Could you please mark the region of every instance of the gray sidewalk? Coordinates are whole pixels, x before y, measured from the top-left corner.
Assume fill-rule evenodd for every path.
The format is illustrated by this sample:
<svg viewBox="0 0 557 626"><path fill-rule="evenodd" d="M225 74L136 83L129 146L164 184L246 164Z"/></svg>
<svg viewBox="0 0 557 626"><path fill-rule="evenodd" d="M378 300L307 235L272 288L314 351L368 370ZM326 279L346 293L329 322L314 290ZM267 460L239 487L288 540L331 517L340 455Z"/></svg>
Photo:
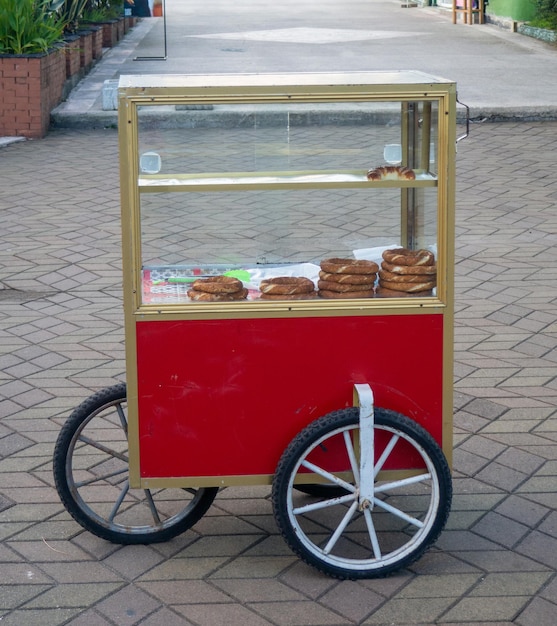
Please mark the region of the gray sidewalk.
<svg viewBox="0 0 557 626"><path fill-rule="evenodd" d="M289 0L273 3L256 0L233 2L226 0L167 0L167 60L136 61L137 57L153 58L164 55L164 23L162 18L146 18L128 34L122 43L109 51L92 71L54 112L53 123L60 127L98 128L116 123L115 111L103 111L103 86L106 80L115 80L122 74L154 74L308 71L312 72L407 69L420 70L457 81L461 101L470 106L473 117L497 120L532 120L557 119L557 47L492 25L452 24L450 11L438 7L404 8L396 0L369 0L364 2L351 0Z"/></svg>
<svg viewBox="0 0 557 626"><path fill-rule="evenodd" d="M0 623L5 626L257 626L439 625L554 626L557 614L557 237L555 157L557 150L557 122L473 123L470 137L458 144L457 196L454 503L448 525L433 549L407 570L385 579L354 582L332 580L311 570L293 556L276 530L267 487L222 489L207 515L191 530L165 544L123 547L109 544L82 530L65 511L53 487L51 463L54 440L68 413L91 392L125 379L121 284L117 133L114 128L90 128L81 110L82 128L54 128L44 140L19 142L0 149L0 541ZM223 4L168 0L169 11L181 7L187 20L173 36L196 41L182 58L183 67L166 62L133 62L136 53L156 53L158 23L145 21L122 48L107 56L97 68L113 79L124 68L161 71L165 68L231 71L241 69L241 55L268 59L262 70L279 64L287 44L216 40L192 35L297 27L367 29L361 15L382 6L399 9L395 2L362 3L300 2L273 6L252 0ZM415 30L425 32L432 15L438 27L473 38L478 51L488 41L522 56L532 64L531 80L555 65L552 49L536 43L529 53L509 35L491 34L491 28L455 26L431 9L418 10ZM472 76L447 74L461 82L461 99L473 106L509 106L524 112L523 90L508 75L513 64L502 57L496 62L507 69L507 87L516 85L516 100L482 102ZM405 53L394 46L390 54L413 59L412 67L447 75L423 60L422 38L403 38ZM336 69L359 69L363 52L353 57L342 43ZM549 89L531 91L537 106L550 112ZM317 53L326 45L298 43L291 49ZM93 91L88 100L96 115L101 93ZM408 31L411 9L404 9L400 30ZM448 68L456 49L436 61ZM306 69L315 69L319 62L315 57ZM372 40L351 45L372 46ZM490 98L502 92L487 89Z"/></svg>

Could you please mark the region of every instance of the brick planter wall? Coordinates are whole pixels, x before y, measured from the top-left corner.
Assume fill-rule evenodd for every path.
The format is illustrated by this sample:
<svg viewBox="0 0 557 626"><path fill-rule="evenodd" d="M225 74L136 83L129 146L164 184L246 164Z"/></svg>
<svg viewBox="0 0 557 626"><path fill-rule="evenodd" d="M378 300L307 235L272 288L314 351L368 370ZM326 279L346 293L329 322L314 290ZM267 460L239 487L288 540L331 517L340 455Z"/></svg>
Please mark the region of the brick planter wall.
<svg viewBox="0 0 557 626"><path fill-rule="evenodd" d="M90 27L93 33L92 51L93 59L95 61L100 60L102 56L103 40L103 30L101 26L95 25Z"/></svg>
<svg viewBox="0 0 557 626"><path fill-rule="evenodd" d="M103 31L103 47L108 48L114 47L118 41L118 20L110 20L110 21L102 23Z"/></svg>
<svg viewBox="0 0 557 626"><path fill-rule="evenodd" d="M117 22L117 38L119 42L124 37L125 33L125 18L121 17L123 18L118 19Z"/></svg>
<svg viewBox="0 0 557 626"><path fill-rule="evenodd" d="M81 66L80 57L80 50L79 37L76 35L73 35L65 37L65 48L64 48L66 60L66 78L71 79L75 76L79 75Z"/></svg>
<svg viewBox="0 0 557 626"><path fill-rule="evenodd" d="M64 49L58 48L47 54L23 56L11 55L0 55L0 136L23 136L29 138L41 138L45 136L49 127L51 110L60 103L66 78L66 59Z"/></svg>
<svg viewBox="0 0 557 626"><path fill-rule="evenodd" d="M81 67L84 71L84 73L88 73L92 67L93 59L93 32L90 30L84 30L76 32L79 36L80 56L80 61Z"/></svg>

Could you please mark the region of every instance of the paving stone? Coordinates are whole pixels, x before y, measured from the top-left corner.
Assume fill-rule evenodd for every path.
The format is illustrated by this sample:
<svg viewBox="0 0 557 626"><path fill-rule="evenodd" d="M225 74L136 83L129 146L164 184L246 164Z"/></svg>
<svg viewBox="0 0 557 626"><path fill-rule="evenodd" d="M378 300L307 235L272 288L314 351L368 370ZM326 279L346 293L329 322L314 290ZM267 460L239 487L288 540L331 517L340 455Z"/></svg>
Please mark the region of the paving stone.
<svg viewBox="0 0 557 626"><path fill-rule="evenodd" d="M529 533L529 527L493 512L488 512L472 529L474 533L477 533L483 537L487 538L508 548L512 548L519 541Z"/></svg>
<svg viewBox="0 0 557 626"><path fill-rule="evenodd" d="M516 548L517 552L537 560L542 564L557 569L557 538L549 536L537 531L532 531Z"/></svg>
<svg viewBox="0 0 557 626"><path fill-rule="evenodd" d="M70 541L91 556L95 560L101 560L120 550L121 546L109 542L101 539L90 533L84 531L79 533ZM82 528L75 523L76 533Z"/></svg>
<svg viewBox="0 0 557 626"><path fill-rule="evenodd" d="M454 467L460 472L468 476L474 476L480 470L488 465L489 461L483 457L468 452L460 446L454 452L453 459Z"/></svg>
<svg viewBox="0 0 557 626"><path fill-rule="evenodd" d="M138 588L143 590L153 597L159 600L165 605L170 605L183 604L185 599L190 604L200 603L204 604L211 603L230 603L230 596L227 588L225 593L216 588L217 586L201 580L181 580L173 582L161 581L136 583ZM251 588L257 588L257 583L252 580L240 582L248 583ZM265 583L265 588L268 583L272 585L273 581L260 581ZM242 602L246 601L242 598Z"/></svg>
<svg viewBox="0 0 557 626"><path fill-rule="evenodd" d="M295 590L303 590L304 595L315 600L324 593L335 586L337 582L324 574L314 571L302 561L297 561L291 567L280 573L277 579ZM406 580L409 575L405 574L403 579ZM219 580L215 579L215 584L219 584Z"/></svg>
<svg viewBox="0 0 557 626"><path fill-rule="evenodd" d="M221 537L215 536L200 538L182 550L179 554L180 557L188 558L193 557L206 557L218 555L236 556L245 552L251 546L259 542L259 539L255 539L252 535L240 535L232 536L228 535Z"/></svg>
<svg viewBox="0 0 557 626"><path fill-rule="evenodd" d="M108 583L96 582L95 584L79 583L75 584L69 583L65 583L59 584L24 604L22 608L29 609L42 608L40 609L78 607L89 606L98 602L107 596L113 593L124 585L124 582L116 583Z"/></svg>
<svg viewBox="0 0 557 626"><path fill-rule="evenodd" d="M20 606L25 604L33 598L37 596L41 595L52 587L52 585L30 585L26 584L14 585L9 585L3 584L0 588L0 610L8 610L17 608Z"/></svg>
<svg viewBox="0 0 557 626"><path fill-rule="evenodd" d="M78 609L62 608L47 609L43 608L39 609L22 609L16 610L2 617L3 626L36 626L60 626L67 623L69 619L76 615L79 611Z"/></svg>
<svg viewBox="0 0 557 626"><path fill-rule="evenodd" d="M230 597L234 597L243 604L258 602L278 602L294 600L299 601L306 599L300 592L284 584L277 580L269 579L256 579L252 577L248 579L212 579L211 582L213 586L223 590ZM199 598L204 597L200 594Z"/></svg>
<svg viewBox="0 0 557 626"><path fill-rule="evenodd" d="M6 544L26 558L37 563L41 562L66 561L86 560L90 557L84 552L70 542L55 540L48 542L47 541L11 541Z"/></svg>
<svg viewBox="0 0 557 626"><path fill-rule="evenodd" d="M413 564L409 569L413 572L421 576L426 575L447 575L467 573L475 573L479 570L469 563L459 558L459 553L452 554L430 550L418 561ZM485 554L485 551L478 551L479 554ZM467 559L471 562L473 560Z"/></svg>
<svg viewBox="0 0 557 626"><path fill-rule="evenodd" d="M440 616L445 613L450 606L454 603L456 596L452 598L415 598L393 599L388 601L362 623L366 625L381 624L412 624L421 623L432 624L436 622Z"/></svg>
<svg viewBox="0 0 557 626"><path fill-rule="evenodd" d="M82 612L76 617L69 622L68 621L68 626L112 626L113 622L109 622L107 619L100 615L94 610L88 610ZM167 626L171 626L169 622Z"/></svg>
<svg viewBox="0 0 557 626"><path fill-rule="evenodd" d="M371 591L357 582L349 581L343 581L319 598L321 604L354 623L361 623L366 617L374 612L384 601L384 597Z"/></svg>
<svg viewBox="0 0 557 626"><path fill-rule="evenodd" d="M229 562L229 557L216 557L208 558L172 559L164 562L150 570L137 579L137 583L155 580L183 580L202 579L214 572L220 571L220 567Z"/></svg>
<svg viewBox="0 0 557 626"><path fill-rule="evenodd" d="M424 575L414 579L397 594L397 598L409 598L452 597L464 595L468 592L481 580L482 576L479 572L474 574L430 575Z"/></svg>
<svg viewBox="0 0 557 626"><path fill-rule="evenodd" d="M557 609L557 605L540 598L535 597L532 601L518 616L514 622L520 626L551 626L555 621L555 617Z"/></svg>
<svg viewBox="0 0 557 626"><path fill-rule="evenodd" d="M29 439L17 433L13 433L0 438L0 457L7 457L16 452L19 452L33 445L33 442Z"/></svg>
<svg viewBox="0 0 557 626"><path fill-rule="evenodd" d="M100 603L96 605L96 610L101 614L122 626L138 624L143 618L152 613L160 607L160 603L138 588L133 585L128 585Z"/></svg>
<svg viewBox="0 0 557 626"><path fill-rule="evenodd" d="M475 477L495 487L508 491L513 491L527 480L527 474L515 470L495 462L492 462L491 464L477 473Z"/></svg>
<svg viewBox="0 0 557 626"><path fill-rule="evenodd" d="M41 568L44 573L57 582L66 584L73 583L103 583L108 582L113 583L121 580L120 576L102 563L90 562L78 562L69 563L42 563Z"/></svg>
<svg viewBox="0 0 557 626"><path fill-rule="evenodd" d="M461 559L473 565L479 570L486 572L498 572L519 571L523 572L542 571L549 569L549 567L532 558L518 554L515 552L504 550L506 551L472 552L461 552L456 555Z"/></svg>
<svg viewBox="0 0 557 626"><path fill-rule="evenodd" d="M215 572L211 576L211 578L244 578L249 575L259 578L274 577L280 575L281 572L292 564L296 557L293 555L269 558L267 557L239 557L222 566Z"/></svg>
<svg viewBox="0 0 557 626"><path fill-rule="evenodd" d="M458 551L475 550L495 550L500 547L495 541L491 541L477 535L474 527L474 532L459 530L445 530L435 544L448 552Z"/></svg>
<svg viewBox="0 0 557 626"><path fill-rule="evenodd" d="M454 622L465 621L476 622L509 621L513 622L516 617L529 601L529 596L522 596L486 597L471 597L462 599L443 616L443 620L447 622Z"/></svg>
<svg viewBox="0 0 557 626"><path fill-rule="evenodd" d="M524 595L535 596L551 577L551 573L547 572L515 573L512 572L508 573L496 573L485 575L470 593L471 596L505 596Z"/></svg>
<svg viewBox="0 0 557 626"><path fill-rule="evenodd" d="M271 626L277 622L269 621L260 615L258 610L260 605L255 606L253 612L250 608L232 604L224 605L177 605L172 608L185 616L193 624L200 626L212 626L215 624L226 624L229 626L246 626L247 623L251 626ZM279 605L283 610L283 616L287 611L289 607L281 604ZM335 623L333 622L313 622L317 626L317 624L324 626L328 623ZM309 626L312 622L297 622ZM273 608L280 610L275 604ZM288 622L294 625L296 622Z"/></svg>
<svg viewBox="0 0 557 626"><path fill-rule="evenodd" d="M148 616L141 622L141 626L194 626L193 623L181 617L173 610L171 610L165 607Z"/></svg>
<svg viewBox="0 0 557 626"><path fill-rule="evenodd" d="M103 564L121 574L127 580L133 580L164 561L163 556L149 546L135 545L123 547L108 556L103 560Z"/></svg>

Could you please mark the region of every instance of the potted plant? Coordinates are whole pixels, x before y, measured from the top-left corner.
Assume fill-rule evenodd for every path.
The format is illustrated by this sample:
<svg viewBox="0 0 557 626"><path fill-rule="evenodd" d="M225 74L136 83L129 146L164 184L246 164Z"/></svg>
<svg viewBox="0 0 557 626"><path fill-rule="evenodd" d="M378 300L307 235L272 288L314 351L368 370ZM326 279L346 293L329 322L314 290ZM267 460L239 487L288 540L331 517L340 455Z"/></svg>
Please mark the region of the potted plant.
<svg viewBox="0 0 557 626"><path fill-rule="evenodd" d="M79 36L80 67L81 73L87 73L92 65L93 59L93 33L91 29L84 28L82 24L83 16L88 0L63 0L59 12L65 23L65 34L68 36Z"/></svg>
<svg viewBox="0 0 557 626"><path fill-rule="evenodd" d="M61 5L61 0L0 0L0 136L23 136L31 138L43 137L47 132L50 120L50 111L61 101L66 77L65 57L62 44L65 25L64 17L57 12Z"/></svg>
<svg viewBox="0 0 557 626"><path fill-rule="evenodd" d="M101 26L103 30L103 36L102 47L110 48L116 45L119 39L119 31L118 24L123 12L123 1L119 0L88 0L83 13L83 21L88 24L93 24Z"/></svg>

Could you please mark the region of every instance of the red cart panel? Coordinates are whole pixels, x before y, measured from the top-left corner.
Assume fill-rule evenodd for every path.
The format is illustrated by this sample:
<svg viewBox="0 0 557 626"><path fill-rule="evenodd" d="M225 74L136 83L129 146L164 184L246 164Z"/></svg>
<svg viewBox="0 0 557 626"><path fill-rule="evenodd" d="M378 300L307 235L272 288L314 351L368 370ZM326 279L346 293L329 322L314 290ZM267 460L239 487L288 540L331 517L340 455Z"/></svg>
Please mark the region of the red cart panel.
<svg viewBox="0 0 557 626"><path fill-rule="evenodd" d="M424 426L440 444L442 436L443 344L443 316L439 314L414 315L276 319L245 319L182 321L147 321L137 323L138 383L140 469L142 478L253 475L273 474L278 460L290 441L309 423L329 412L352 405L353 383L369 383L373 390L376 405L403 413Z"/></svg>

